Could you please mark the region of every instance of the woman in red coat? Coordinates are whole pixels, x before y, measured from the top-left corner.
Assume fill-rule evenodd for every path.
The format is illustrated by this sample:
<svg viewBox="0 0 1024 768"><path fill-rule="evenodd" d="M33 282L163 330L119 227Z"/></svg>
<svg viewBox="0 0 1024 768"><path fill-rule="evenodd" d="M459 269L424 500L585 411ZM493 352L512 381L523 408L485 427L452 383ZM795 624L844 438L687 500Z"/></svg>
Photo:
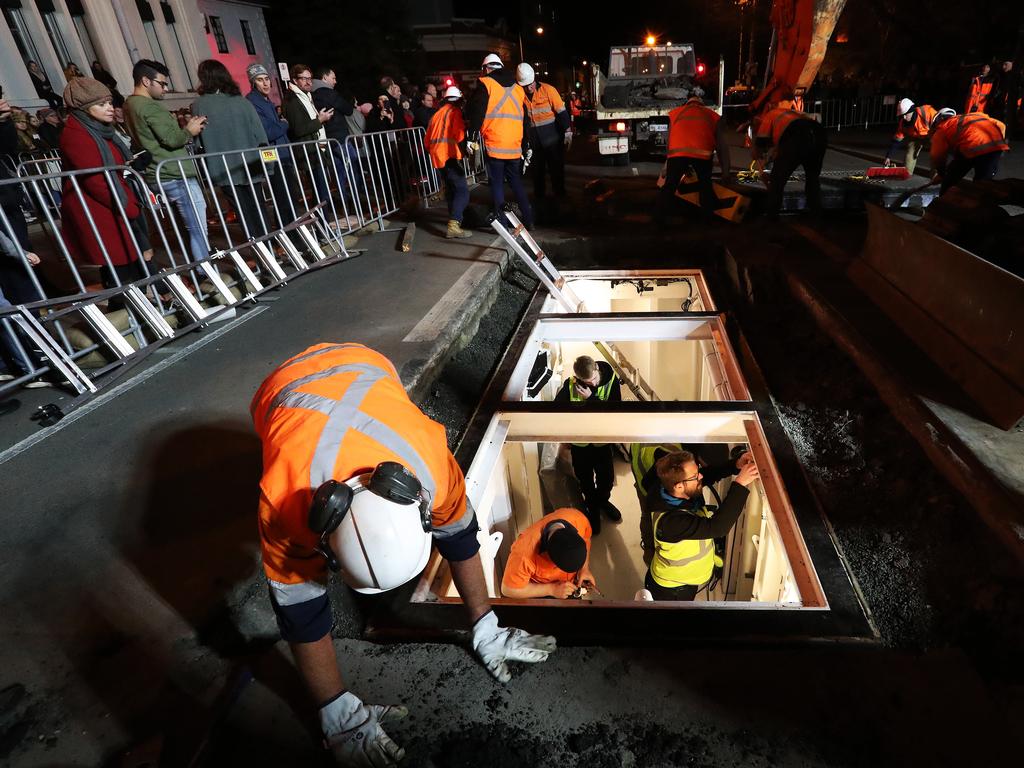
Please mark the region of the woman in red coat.
<svg viewBox="0 0 1024 768"><path fill-rule="evenodd" d="M148 245L140 209L136 196L119 172L78 175L64 179L61 210L63 239L72 255L83 257L93 264L101 266L103 286L108 288L143 278L146 274L139 261L140 255L149 256ZM130 149L123 144L114 129L114 112L111 93L106 86L93 79L81 77L70 80L64 92L64 99L69 111L67 123L59 141L66 171L125 165L130 156ZM91 216L95 231L90 223L86 211ZM76 181L81 194L75 188L72 178Z"/></svg>

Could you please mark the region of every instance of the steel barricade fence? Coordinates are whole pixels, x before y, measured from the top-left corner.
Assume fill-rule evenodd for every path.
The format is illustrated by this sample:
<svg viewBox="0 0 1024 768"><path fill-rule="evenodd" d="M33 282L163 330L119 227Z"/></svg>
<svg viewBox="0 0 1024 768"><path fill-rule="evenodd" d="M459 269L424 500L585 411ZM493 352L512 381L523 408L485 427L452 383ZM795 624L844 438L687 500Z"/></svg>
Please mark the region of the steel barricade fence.
<svg viewBox="0 0 1024 768"><path fill-rule="evenodd" d="M839 130L846 128L867 128L880 125L895 124L896 116L895 112L897 98L893 95L876 95L868 97L860 97L845 99L817 100L809 103L809 113L818 115L823 127Z"/></svg>
<svg viewBox="0 0 1024 768"><path fill-rule="evenodd" d="M346 257L344 250L328 256L314 231L322 219L325 202L298 213L295 219L234 247L218 249L198 260L177 255L160 215L163 211L136 171L118 166L0 180L0 187L16 185L42 213L41 220L30 229L19 206L0 208L0 233L6 237L2 245L22 268L6 272L9 296L0 301L0 352L14 379L0 383L0 395L49 374L79 394L97 390L92 380L134 358L140 351L223 316L223 310L280 285L299 274ZM55 181L64 191L62 206L51 209L47 191ZM94 208L102 197L107 203L106 209ZM124 194L122 183L131 185L132 195ZM76 246L90 251L88 261ZM65 214L68 206L75 208L75 214ZM112 227L117 234L100 233ZM43 253L42 265L35 256Z"/></svg>
<svg viewBox="0 0 1024 768"><path fill-rule="evenodd" d="M426 149L424 128L417 127L362 134L346 137L346 156L352 159L352 172L361 180L366 193L366 200L359 200L359 216L381 223L384 216L393 214L414 198L417 204L429 205L429 199L439 191L439 179Z"/></svg>

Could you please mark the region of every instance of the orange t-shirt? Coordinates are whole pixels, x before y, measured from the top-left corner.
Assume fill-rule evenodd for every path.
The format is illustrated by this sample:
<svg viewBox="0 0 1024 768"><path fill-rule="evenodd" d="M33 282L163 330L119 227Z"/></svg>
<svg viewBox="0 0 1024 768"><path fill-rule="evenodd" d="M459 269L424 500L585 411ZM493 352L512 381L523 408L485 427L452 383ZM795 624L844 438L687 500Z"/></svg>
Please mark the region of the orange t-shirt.
<svg viewBox="0 0 1024 768"><path fill-rule="evenodd" d="M521 588L531 583L553 583L571 581L576 573L568 573L558 568L547 555L539 552L539 546L542 533L547 525L557 520L562 520L570 524L584 540L589 555L592 533L590 523L582 512L572 508L561 508L545 516L522 532L512 546L502 580L502 587Z"/></svg>

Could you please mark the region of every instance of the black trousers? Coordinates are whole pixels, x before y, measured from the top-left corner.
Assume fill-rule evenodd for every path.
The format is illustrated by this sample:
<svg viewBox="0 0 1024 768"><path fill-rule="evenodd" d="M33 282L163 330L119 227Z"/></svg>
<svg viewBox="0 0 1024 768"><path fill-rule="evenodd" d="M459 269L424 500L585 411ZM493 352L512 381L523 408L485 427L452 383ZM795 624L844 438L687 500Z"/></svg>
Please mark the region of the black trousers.
<svg viewBox="0 0 1024 768"><path fill-rule="evenodd" d="M553 193L558 197L565 196L564 145L561 140L548 147L536 146L532 160L535 198L545 197L546 192L546 175L550 175Z"/></svg>
<svg viewBox="0 0 1024 768"><path fill-rule="evenodd" d="M950 162L942 179L940 195L956 184L965 177L967 173L973 170L973 179L978 180L993 179L998 171L999 161L1004 151L998 150L971 159L957 152Z"/></svg>
<svg viewBox="0 0 1024 768"><path fill-rule="evenodd" d="M597 445L584 446L570 445L573 469L588 508L587 515L593 525L595 519L599 520L602 508L609 500L614 481L613 449L611 444Z"/></svg>
<svg viewBox="0 0 1024 768"><path fill-rule="evenodd" d="M645 586L651 593L655 601L690 601L694 600L701 585L689 585L673 588L667 588L655 582L649 570L645 578Z"/></svg>
<svg viewBox="0 0 1024 768"><path fill-rule="evenodd" d="M665 221L675 205L675 195L681 180L688 170L692 168L698 179L698 191L702 212L706 216L712 216L718 202L711 181L713 163L711 159L683 157L674 157L667 160L665 183L658 193L655 209L655 221Z"/></svg>
<svg viewBox="0 0 1024 768"><path fill-rule="evenodd" d="M768 185L767 214L773 216L778 214L781 209L783 193L786 182L797 168L802 166L805 174L805 192L808 209L815 212L821 209L820 176L827 145L826 131L817 121L802 119L798 119L787 127L780 139Z"/></svg>

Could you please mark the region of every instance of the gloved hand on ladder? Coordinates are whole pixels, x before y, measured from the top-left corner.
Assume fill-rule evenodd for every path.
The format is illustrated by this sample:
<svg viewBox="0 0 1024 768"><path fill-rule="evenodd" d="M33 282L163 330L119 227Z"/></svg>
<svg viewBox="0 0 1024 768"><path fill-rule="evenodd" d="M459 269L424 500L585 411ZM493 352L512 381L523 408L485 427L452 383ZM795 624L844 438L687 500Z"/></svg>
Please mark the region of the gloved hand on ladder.
<svg viewBox="0 0 1024 768"><path fill-rule="evenodd" d="M489 611L474 624L472 631L472 646L488 671L501 682L506 683L511 680L511 673L508 667L508 661L516 661L528 663L538 663L547 660L548 656L557 649L556 639L550 636L534 635L519 629L500 627L496 616L493 611Z"/></svg>

